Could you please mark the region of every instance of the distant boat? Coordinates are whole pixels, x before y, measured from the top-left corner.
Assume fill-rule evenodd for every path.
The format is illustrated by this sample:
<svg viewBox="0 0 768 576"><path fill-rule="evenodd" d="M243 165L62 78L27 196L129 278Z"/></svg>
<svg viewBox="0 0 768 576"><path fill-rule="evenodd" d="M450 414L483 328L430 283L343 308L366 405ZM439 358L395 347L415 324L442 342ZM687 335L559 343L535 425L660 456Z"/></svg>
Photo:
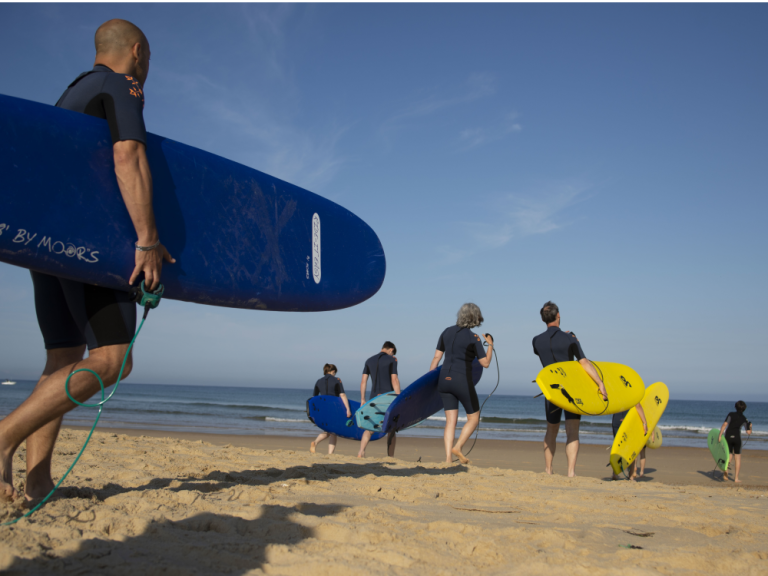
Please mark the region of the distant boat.
<svg viewBox="0 0 768 576"><path fill-rule="evenodd" d="M16 383L15 381L11 381L7 379L1 382L2 385L15 385Z"/></svg>

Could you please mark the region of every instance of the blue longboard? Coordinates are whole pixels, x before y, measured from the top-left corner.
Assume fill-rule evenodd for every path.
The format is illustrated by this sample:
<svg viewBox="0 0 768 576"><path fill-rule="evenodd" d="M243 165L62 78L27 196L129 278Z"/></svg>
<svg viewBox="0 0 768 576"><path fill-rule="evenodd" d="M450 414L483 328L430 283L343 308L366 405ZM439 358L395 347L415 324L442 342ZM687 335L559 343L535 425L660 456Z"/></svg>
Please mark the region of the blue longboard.
<svg viewBox="0 0 768 576"><path fill-rule="evenodd" d="M348 420L343 402L339 397L327 395L311 397L307 402L307 417L323 431L335 434L343 438L361 441L364 430L355 425L353 417L351 426L347 425ZM361 405L357 402L349 400L350 408L353 414ZM377 432L372 435L371 440L378 440L386 434Z"/></svg>
<svg viewBox="0 0 768 576"><path fill-rule="evenodd" d="M284 311L316 311L340 309L362 302L377 292L385 277L385 257L379 238L365 222L344 208L313 193L253 169L163 137L148 134L147 153L153 179L155 216L162 241L178 263L164 265L162 277L166 298L227 307ZM86 283L129 291L127 281L133 271L135 231L124 204L114 174L112 143L106 120L0 94L0 261Z"/></svg>
<svg viewBox="0 0 768 576"><path fill-rule="evenodd" d="M392 393L380 395L366 402L361 408L354 412L355 419L358 427L379 433L387 433L391 431L399 431L417 424L443 409L442 399L437 389L440 371L439 367L424 375L403 390L399 395ZM474 385L478 384L482 376L483 368L476 359L472 366L472 374Z"/></svg>

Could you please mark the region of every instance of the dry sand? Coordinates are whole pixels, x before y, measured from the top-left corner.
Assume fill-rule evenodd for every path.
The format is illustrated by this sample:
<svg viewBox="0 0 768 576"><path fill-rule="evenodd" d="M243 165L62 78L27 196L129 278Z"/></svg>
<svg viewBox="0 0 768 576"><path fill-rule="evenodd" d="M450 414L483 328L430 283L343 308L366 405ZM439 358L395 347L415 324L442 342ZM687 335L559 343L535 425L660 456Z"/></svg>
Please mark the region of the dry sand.
<svg viewBox="0 0 768 576"><path fill-rule="evenodd" d="M440 440L401 438L397 451L402 460L383 458L383 442L372 443L367 460L354 459L355 443L340 441L338 455L308 454L309 438L235 437L240 445L210 443L228 440L200 435L136 434L99 432L55 499L29 519L0 529L0 570L5 574L241 574L340 575L365 572L376 574L460 574L467 573L510 574L700 574L727 571L738 575L768 574L768 458L754 450L744 457L744 487L716 482L706 475L713 467L694 449L661 449L649 453L649 482L604 482L605 448L585 445L578 471L585 476L573 479L540 473L541 447L533 443L479 441L473 466L439 465ZM64 429L54 457L54 474L63 474L85 438L86 431ZM23 488L24 453L21 449L15 461L16 486ZM0 503L0 521L18 516L18 506ZM561 450L556 457L562 471L565 456ZM665 469L673 480L660 482ZM691 475L681 470L692 464Z"/></svg>

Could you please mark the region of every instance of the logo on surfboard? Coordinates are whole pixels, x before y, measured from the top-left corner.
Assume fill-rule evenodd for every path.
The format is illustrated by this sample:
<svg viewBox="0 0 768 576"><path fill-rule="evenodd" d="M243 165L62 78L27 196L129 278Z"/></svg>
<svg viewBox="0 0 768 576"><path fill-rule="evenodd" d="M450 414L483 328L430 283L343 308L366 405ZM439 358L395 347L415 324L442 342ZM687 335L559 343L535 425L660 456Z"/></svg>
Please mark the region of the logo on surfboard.
<svg viewBox="0 0 768 576"><path fill-rule="evenodd" d="M312 268L314 283L319 284L321 277L321 249L320 226L320 217L316 212L312 219Z"/></svg>

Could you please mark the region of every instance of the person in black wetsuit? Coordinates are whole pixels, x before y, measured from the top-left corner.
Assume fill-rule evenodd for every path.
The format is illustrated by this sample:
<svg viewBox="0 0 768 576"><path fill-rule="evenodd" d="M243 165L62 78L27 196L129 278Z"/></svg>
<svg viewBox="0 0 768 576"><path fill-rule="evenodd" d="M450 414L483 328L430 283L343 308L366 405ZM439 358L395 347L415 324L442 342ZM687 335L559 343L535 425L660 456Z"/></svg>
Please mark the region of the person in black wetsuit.
<svg viewBox="0 0 768 576"><path fill-rule="evenodd" d="M615 438L621 425L629 410L613 414L612 419L612 424L613 436ZM632 462L629 468L629 481L635 481L638 477L636 470L636 462L640 459L645 460L645 446L643 446L640 454L636 460ZM639 402L635 407L641 420L643 426L644 434L648 434L647 422L643 407ZM620 478L617 474L613 473L612 478L613 480L617 480Z"/></svg>
<svg viewBox="0 0 768 576"><path fill-rule="evenodd" d="M63 415L77 406L65 394L65 379L76 369L90 369L100 374L105 386L114 385L135 330L137 313L128 288L143 273L147 288L153 289L159 284L163 261L174 262L160 241L152 206L152 180L146 153L146 131L143 118L144 95L143 89L148 74L150 54L149 43L140 29L125 20L110 20L98 28L95 35L96 56L93 69L80 75L66 90L56 105L72 111L106 119L112 137L114 168L118 185L137 236L124 238L127 245L135 244L135 267L124 292L85 284L32 271L36 311L46 350L46 363L43 373L30 397L20 406L0 422L0 499L12 499L18 496L12 484L12 457L19 445L26 439L26 499L32 500L46 496L54 487L50 469L53 452ZM83 402L101 389L98 382L90 373L80 372L69 381L73 398ZM122 377L127 377L132 368L132 359L129 355ZM94 188L93 193L95 201L103 191ZM86 345L90 351L84 360Z"/></svg>
<svg viewBox="0 0 768 576"><path fill-rule="evenodd" d="M603 398L607 399L605 386L594 368L585 355L575 334L563 331L559 328L561 319L558 306L549 300L540 311L541 318L547 324L547 330L533 339L533 352L538 355L543 367L555 363L577 359L584 369L596 383ZM545 399L545 412L548 425L544 441L545 473L552 474L552 464L556 448L557 434L559 430L562 413L565 412L566 446L566 455L568 462L568 477L574 477L579 448L579 431L580 415L562 410Z"/></svg>
<svg viewBox="0 0 768 576"><path fill-rule="evenodd" d="M361 404L365 403L367 381L370 375L372 382L369 400L377 396L391 392L400 393L400 384L397 369L396 346L390 341L385 341L380 352L366 360L361 381ZM387 450L388 456L393 457L395 452L396 438L396 433L392 430L387 436ZM358 455L359 459L365 457L365 450L373 433L366 430L363 434Z"/></svg>
<svg viewBox="0 0 768 576"><path fill-rule="evenodd" d="M324 395L336 396L340 398L345 406L347 418L351 418L352 415L349 403L342 384L341 380L336 377L337 371L337 367L332 364L325 364L323 370L324 376L316 382L313 392L313 396ZM338 435L326 432L322 432L310 445L310 452L314 454L316 451L316 446L322 441L329 437L328 454L333 454L337 441Z"/></svg>
<svg viewBox="0 0 768 576"><path fill-rule="evenodd" d="M446 417L444 436L446 462L450 463L455 455L463 465L470 462L462 453L463 447L479 424L479 404L472 375L472 363L476 357L484 368L489 368L493 352L493 339L489 334L483 335L490 345L486 353L479 336L470 329L480 326L484 319L478 306L472 303L466 303L458 311L456 324L445 329L439 338L430 369L434 370L445 355L438 382L438 390L442 398ZM463 427L458 440L454 446L459 402L464 408L467 415L467 422Z"/></svg>
<svg viewBox="0 0 768 576"><path fill-rule="evenodd" d="M739 477L741 462L741 450L742 446L741 435L741 429L743 426L749 436L752 432L752 425L743 414L747 407L746 403L740 400L735 405L736 412L730 412L721 428L718 440L720 442L724 434L730 451L734 455L735 465L735 470L734 483L740 483ZM728 480L728 474L726 470L723 474L723 480Z"/></svg>

